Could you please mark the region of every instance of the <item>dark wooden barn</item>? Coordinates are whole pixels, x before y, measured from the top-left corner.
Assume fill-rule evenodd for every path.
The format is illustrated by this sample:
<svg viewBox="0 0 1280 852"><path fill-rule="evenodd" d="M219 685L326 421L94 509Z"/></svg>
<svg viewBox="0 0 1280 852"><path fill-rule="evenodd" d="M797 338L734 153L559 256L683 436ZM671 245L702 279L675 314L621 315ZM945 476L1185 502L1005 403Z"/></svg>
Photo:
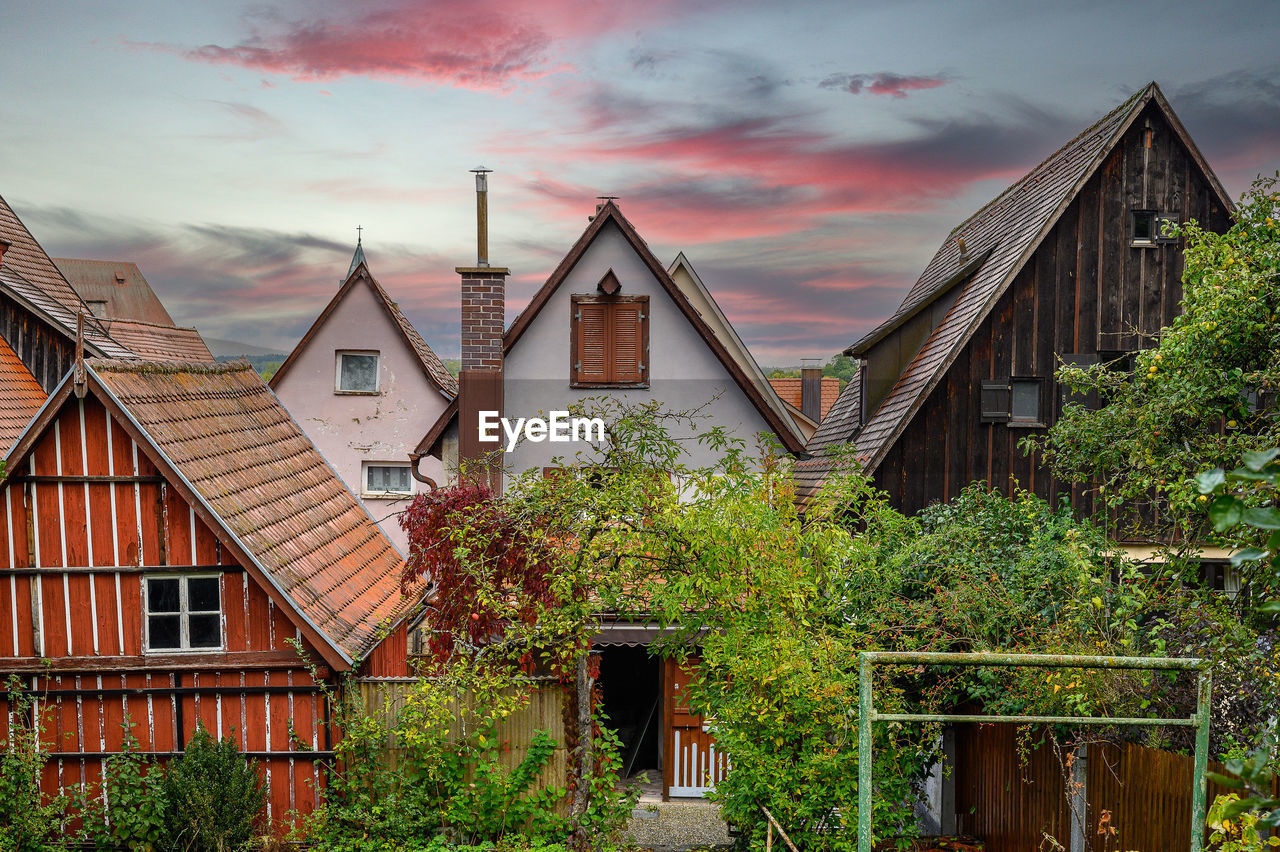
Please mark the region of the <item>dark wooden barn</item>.
<svg viewBox="0 0 1280 852"><path fill-rule="evenodd" d="M144 752L164 758L180 753L199 724L216 736L232 736L244 752L261 761L269 791L269 816L279 823L291 811L309 811L323 779L318 761L333 753L328 707L306 666L313 665L329 684L364 663L360 673L405 675L399 554L248 364L195 365L89 360L80 387L68 373L8 453L0 488L6 533L0 551L0 671L16 673L41 710L49 759L43 779L46 791L91 784L100 777L102 758L122 749L126 722ZM6 738L7 713L0 706L0 741Z"/></svg>
<svg viewBox="0 0 1280 852"><path fill-rule="evenodd" d="M1017 447L1023 436L1052 426L1064 403L1064 391L1053 378L1059 362L1087 364L1113 360L1154 344L1161 328L1171 322L1180 305L1183 245L1162 235L1161 222L1194 220L1218 232L1229 227L1230 199L1154 82L1073 139L950 233L896 313L845 351L862 365L806 447L815 457L796 464L797 493L803 499L813 496L831 469L830 448L852 442L858 460L899 509L912 514L931 503L952 499L968 484L981 479L1008 493L1016 484L1047 498L1074 490ZM1091 492L1077 487L1072 495L1079 510L1092 512Z"/></svg>

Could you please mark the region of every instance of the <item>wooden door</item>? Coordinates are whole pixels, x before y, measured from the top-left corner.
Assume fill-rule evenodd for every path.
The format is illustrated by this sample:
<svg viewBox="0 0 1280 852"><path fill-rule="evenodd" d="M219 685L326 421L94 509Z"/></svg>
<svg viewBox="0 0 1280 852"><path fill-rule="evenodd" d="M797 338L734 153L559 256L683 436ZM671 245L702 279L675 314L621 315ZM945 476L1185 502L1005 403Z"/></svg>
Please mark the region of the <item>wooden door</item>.
<svg viewBox="0 0 1280 852"><path fill-rule="evenodd" d="M711 791L726 775L730 767L727 757L718 751L706 718L688 709L687 702L688 685L698 661L692 659L682 666L669 659L665 661L664 681L666 689L667 726L664 779L668 797L699 797Z"/></svg>

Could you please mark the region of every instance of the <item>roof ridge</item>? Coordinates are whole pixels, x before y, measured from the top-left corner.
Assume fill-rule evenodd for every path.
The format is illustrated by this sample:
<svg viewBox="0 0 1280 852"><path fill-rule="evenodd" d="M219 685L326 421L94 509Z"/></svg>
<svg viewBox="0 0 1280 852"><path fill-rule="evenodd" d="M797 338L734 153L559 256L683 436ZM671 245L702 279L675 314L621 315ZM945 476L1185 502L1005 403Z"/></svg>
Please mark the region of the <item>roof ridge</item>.
<svg viewBox="0 0 1280 852"><path fill-rule="evenodd" d="M91 358L86 360L95 371L102 372L135 373L158 373L167 374L190 373L216 375L248 371L257 372L244 357L224 362L155 361Z"/></svg>
<svg viewBox="0 0 1280 852"><path fill-rule="evenodd" d="M1129 109L1155 85L1151 83L1138 90L1122 103L1090 125L1039 162L1020 178L957 225L948 234L948 239L982 216L986 212L997 205L1008 196L1024 188L1028 181L1045 167L1056 161L1064 152L1095 132L1110 120Z"/></svg>

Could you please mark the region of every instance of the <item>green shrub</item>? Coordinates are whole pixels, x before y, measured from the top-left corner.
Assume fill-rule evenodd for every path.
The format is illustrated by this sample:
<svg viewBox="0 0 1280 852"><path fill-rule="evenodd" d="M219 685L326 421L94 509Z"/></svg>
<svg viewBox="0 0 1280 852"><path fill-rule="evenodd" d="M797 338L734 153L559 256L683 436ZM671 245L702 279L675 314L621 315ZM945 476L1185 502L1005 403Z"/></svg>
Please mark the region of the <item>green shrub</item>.
<svg viewBox="0 0 1280 852"><path fill-rule="evenodd" d="M200 726L189 741L184 754L169 763L163 783L165 848L185 852L231 852L245 847L254 836L254 830L265 806L266 794L258 768L240 753L231 737L217 741Z"/></svg>
<svg viewBox="0 0 1280 852"><path fill-rule="evenodd" d="M0 741L0 848L6 852L44 852L64 849L64 831L71 799L64 791L48 798L41 793L40 778L47 757L41 743L42 719L38 703L25 693L17 676L10 675L7 686L7 708L9 712L8 740Z"/></svg>
<svg viewBox="0 0 1280 852"><path fill-rule="evenodd" d="M96 807L84 811L87 832L98 850L129 849L144 852L163 849L166 838L166 806L164 772L150 759L139 753L139 743L132 733L132 722L127 716L122 726L124 733L123 751L104 760L101 790L103 794Z"/></svg>

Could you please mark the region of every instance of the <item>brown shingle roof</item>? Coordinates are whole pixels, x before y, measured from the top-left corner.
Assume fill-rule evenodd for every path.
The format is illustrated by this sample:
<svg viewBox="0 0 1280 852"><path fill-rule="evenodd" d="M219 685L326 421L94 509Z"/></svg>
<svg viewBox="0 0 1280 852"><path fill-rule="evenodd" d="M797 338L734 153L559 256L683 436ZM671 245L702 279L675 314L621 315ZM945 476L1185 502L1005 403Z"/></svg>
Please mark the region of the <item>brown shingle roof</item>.
<svg viewBox="0 0 1280 852"><path fill-rule="evenodd" d="M355 285L362 283L367 285L389 316L399 329L406 344L411 348L427 376L443 394L451 399L457 396L458 389L456 380L382 287L370 273L364 261L358 263L340 288L272 377L271 386L276 387L318 330L322 327L341 300ZM363 257L362 248L357 256Z"/></svg>
<svg viewBox="0 0 1280 852"><path fill-rule="evenodd" d="M76 314L90 312L46 253L5 200L0 196L0 238L9 244L0 263L0 288L72 339L76 337ZM110 338L97 320L90 315L85 322L85 340L90 350L112 357L129 357L130 353Z"/></svg>
<svg viewBox="0 0 1280 852"><path fill-rule="evenodd" d="M797 409L801 409L801 379L792 377L772 377L767 380L781 399ZM823 377L821 384L821 396L819 420L825 417L840 394L840 379L835 377Z"/></svg>
<svg viewBox="0 0 1280 852"><path fill-rule="evenodd" d="M143 360L195 362L215 362L214 357L196 328L187 328L136 321L117 320L107 323L111 337Z"/></svg>
<svg viewBox="0 0 1280 852"><path fill-rule="evenodd" d="M0 454L7 452L46 400L46 395L41 386L4 339L0 337Z"/></svg>
<svg viewBox="0 0 1280 852"><path fill-rule="evenodd" d="M866 470L873 471L990 310L1061 213L1143 108L1154 99L1178 125L1154 82L1100 119L951 231L894 316L847 350L861 351L859 346L926 303L974 257L982 258L957 299L864 426L859 431L859 388L851 382L806 447L818 457L795 464L797 495L804 500L819 488L830 466L820 454L833 444L855 440L857 458ZM969 253L962 259L956 240L963 236Z"/></svg>
<svg viewBox="0 0 1280 852"><path fill-rule="evenodd" d="M79 296L87 302L100 301L105 303L104 320L134 320L173 328L175 323L135 263L122 261L52 258L53 262Z"/></svg>
<svg viewBox="0 0 1280 852"><path fill-rule="evenodd" d="M215 365L89 360L90 373L121 408L259 566L269 580L293 602L300 613L350 660L362 656L381 638L380 627L401 615L400 574L403 559L249 364L242 361Z"/></svg>

